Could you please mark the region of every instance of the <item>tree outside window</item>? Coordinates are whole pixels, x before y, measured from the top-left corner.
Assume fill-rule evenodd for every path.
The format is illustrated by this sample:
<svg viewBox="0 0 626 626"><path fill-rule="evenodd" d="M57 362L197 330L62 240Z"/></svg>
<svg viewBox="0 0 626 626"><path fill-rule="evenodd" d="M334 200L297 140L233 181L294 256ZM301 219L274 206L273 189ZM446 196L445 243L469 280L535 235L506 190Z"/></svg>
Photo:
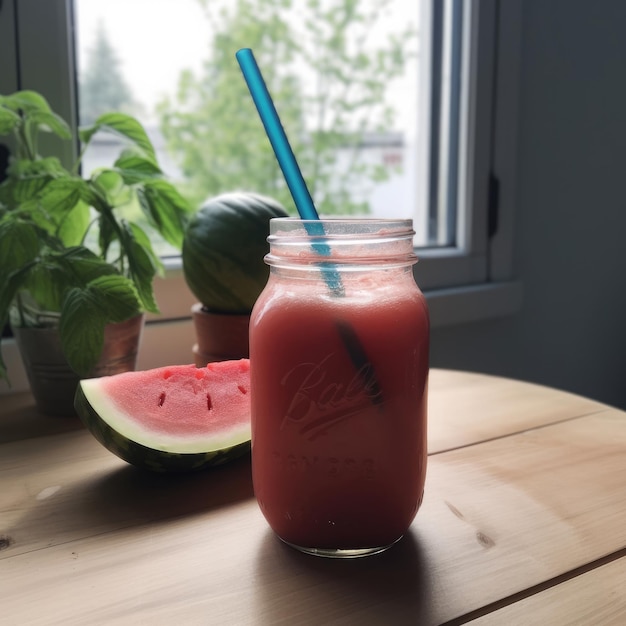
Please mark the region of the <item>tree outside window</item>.
<svg viewBox="0 0 626 626"><path fill-rule="evenodd" d="M238 0L215 9L216 0L200 0L214 35L201 72L182 71L176 94L161 101L158 108L162 131L168 146L184 174L184 190L195 205L223 191L246 188L275 197L288 207L294 207L249 95L233 53L241 47L253 48L318 209L323 214L368 213L368 189L389 177L391 168L401 166L365 158L365 139L393 130L397 118L394 103L386 96L391 83L403 74L407 63L416 55L417 39L415 25L408 24L381 37L378 27L386 12L393 10L393 0L309 0L300 3L287 0Z"/></svg>
<svg viewBox="0 0 626 626"><path fill-rule="evenodd" d="M102 22L99 22L93 45L88 51L85 70L80 82L79 116L81 125L91 125L103 113L113 111L120 111L130 113L135 113L137 108L131 91L122 73L119 59L112 45Z"/></svg>

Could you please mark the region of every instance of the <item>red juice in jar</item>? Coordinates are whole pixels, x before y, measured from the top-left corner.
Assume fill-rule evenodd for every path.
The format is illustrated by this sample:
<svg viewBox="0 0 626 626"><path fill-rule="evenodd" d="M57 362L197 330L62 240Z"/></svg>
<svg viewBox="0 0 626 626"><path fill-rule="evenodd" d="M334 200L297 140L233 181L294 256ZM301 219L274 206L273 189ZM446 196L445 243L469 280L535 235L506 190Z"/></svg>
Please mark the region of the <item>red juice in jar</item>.
<svg viewBox="0 0 626 626"><path fill-rule="evenodd" d="M254 308L250 328L252 423L252 462L255 496L271 528L286 542L306 552L330 556L359 556L378 552L392 545L407 531L422 501L426 467L426 415L429 337L429 324L426 302L413 277L413 232L410 220L322 220L313 236L300 219L271 219L270 279Z"/></svg>

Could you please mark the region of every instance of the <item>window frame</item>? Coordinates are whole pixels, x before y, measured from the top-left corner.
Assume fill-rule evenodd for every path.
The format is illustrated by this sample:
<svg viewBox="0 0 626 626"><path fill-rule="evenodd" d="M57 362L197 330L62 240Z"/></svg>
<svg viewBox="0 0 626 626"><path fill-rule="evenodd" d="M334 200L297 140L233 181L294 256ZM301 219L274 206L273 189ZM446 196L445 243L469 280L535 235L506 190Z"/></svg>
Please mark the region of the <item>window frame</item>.
<svg viewBox="0 0 626 626"><path fill-rule="evenodd" d="M516 158L521 26L521 0L452 0L460 3L466 13L463 22L462 127L460 147L463 157L460 162L456 246L416 249L420 260L415 269L416 280L428 298L433 326L443 326L513 313L519 309L522 295L521 285L514 277L513 250ZM52 107L73 125L77 123L77 93L74 51L72 0L4 0L0 9L0 58L14 60L14 65L7 63L0 79L0 93L9 93L18 89L36 89L47 97ZM155 281L155 292L162 314L147 316L150 324L161 324L163 333L175 323L189 324L190 307L194 300L185 283L180 258L165 259L166 279ZM421 129L430 129L432 75L430 71L433 43L430 29L421 29L421 54L425 57L421 74L422 93L426 94L419 112ZM418 158L418 180L429 180L431 135L427 133L422 136ZM490 180L499 182L497 231L489 237ZM433 19L434 10L442 0L430 0L422 4L422 21ZM78 147L64 143L60 157L68 163L76 158ZM159 360L160 348L147 346L141 347L155 354L146 361L147 367ZM428 189L424 188L419 202L428 207ZM13 356L6 354L11 370Z"/></svg>
<svg viewBox="0 0 626 626"><path fill-rule="evenodd" d="M482 282L487 278L486 201L486 186L479 183L487 180L489 165L488 143L477 139L488 136L492 101L489 79L493 59L489 54L493 48L493 2L463 2L462 66L460 87L459 154L457 169L457 219L454 245L417 249L420 262L416 268L416 277L423 290L429 290L463 286ZM441 150L436 136L439 132L432 120L437 114L436 91L440 89L438 78L432 74L438 43L433 36L434 28L424 28L422 32L422 77L421 92L424 96L420 112L421 117L419 127L422 132L421 151L418 157L418 180L427 181L420 199L421 206L431 207L433 191L432 186L438 184L437 160L431 157L435 144ZM441 16L443 0L433 0L422 4L422 23L434 24Z"/></svg>

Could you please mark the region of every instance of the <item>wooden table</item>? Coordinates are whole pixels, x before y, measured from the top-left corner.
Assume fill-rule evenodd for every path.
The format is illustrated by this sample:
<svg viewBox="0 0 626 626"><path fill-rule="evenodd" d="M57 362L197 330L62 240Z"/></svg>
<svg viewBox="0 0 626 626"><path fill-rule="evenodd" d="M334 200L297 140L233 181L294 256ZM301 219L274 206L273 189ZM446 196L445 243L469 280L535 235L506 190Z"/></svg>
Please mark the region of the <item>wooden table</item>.
<svg viewBox="0 0 626 626"><path fill-rule="evenodd" d="M75 420L37 417L28 396L0 397L0 621L1 625L50 624L360 624L500 624L626 624L626 413L591 400L540 386L483 375L433 370L430 385L429 463L425 501L408 535L388 553L365 559L337 561L303 555L283 545L269 530L253 498L248 459L196 475L167 477L142 474L107 452Z"/></svg>

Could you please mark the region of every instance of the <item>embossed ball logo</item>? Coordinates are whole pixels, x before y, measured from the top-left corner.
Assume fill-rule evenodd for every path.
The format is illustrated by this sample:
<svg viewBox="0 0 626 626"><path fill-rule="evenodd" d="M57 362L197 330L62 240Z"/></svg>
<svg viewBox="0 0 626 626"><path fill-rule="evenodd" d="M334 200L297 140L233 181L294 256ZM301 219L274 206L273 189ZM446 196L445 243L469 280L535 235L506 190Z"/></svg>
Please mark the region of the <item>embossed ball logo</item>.
<svg viewBox="0 0 626 626"><path fill-rule="evenodd" d="M374 404L380 406L382 398L371 363L364 362L347 382L341 382L331 379L328 373L328 366L336 353L333 352L322 359L319 363L307 362L300 363L288 372L281 380L281 385L295 390L281 424L281 430L291 424L299 425L299 432L309 440L313 440L326 433L329 428L369 408Z"/></svg>

